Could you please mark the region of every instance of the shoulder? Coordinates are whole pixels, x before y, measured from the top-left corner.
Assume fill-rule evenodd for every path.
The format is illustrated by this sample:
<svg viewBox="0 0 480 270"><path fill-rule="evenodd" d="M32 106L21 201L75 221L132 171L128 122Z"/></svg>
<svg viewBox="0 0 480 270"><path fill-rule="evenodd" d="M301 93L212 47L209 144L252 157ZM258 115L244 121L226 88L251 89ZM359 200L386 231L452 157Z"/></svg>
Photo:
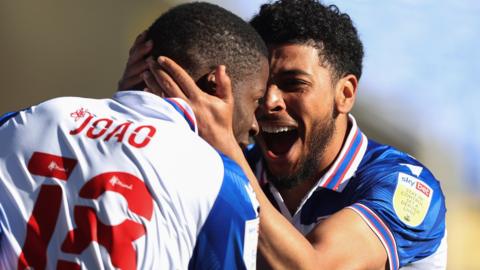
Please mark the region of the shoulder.
<svg viewBox="0 0 480 270"><path fill-rule="evenodd" d="M103 99L95 99L79 97L55 97L57 98L50 99L33 106L30 109L34 112L40 112L44 113L49 112L55 113L56 112L63 112L65 111L74 112L82 107L82 105L95 104L99 104L97 103Z"/></svg>
<svg viewBox="0 0 480 270"><path fill-rule="evenodd" d="M226 196L231 198L236 196L238 200L244 201L249 209L253 206L256 216L256 212L259 205L253 190L249 182L247 177L243 171L238 164L226 156L220 153L224 166L225 170L224 177L224 185L228 185L231 187L227 189L232 192L231 196Z"/></svg>
<svg viewBox="0 0 480 270"><path fill-rule="evenodd" d="M398 254L400 266L413 262L432 255L438 247L445 234L445 199L439 182L427 168L413 157L392 147L371 142L355 177L350 191L353 199L351 208L363 217L371 227L376 229L383 239L389 239L391 254Z"/></svg>
<svg viewBox="0 0 480 270"><path fill-rule="evenodd" d="M443 214L445 210L445 201L442 189L440 183L435 177L430 170L413 157L390 146L382 145L376 143L372 143L367 152L357 172L353 185L356 193L355 197L355 201L361 201L380 211L393 211L397 219L403 223L408 227L415 227L424 224L428 226L431 220L427 217L438 218L444 218Z"/></svg>
<svg viewBox="0 0 480 270"><path fill-rule="evenodd" d="M226 156L220 153L218 153L224 168L223 180L216 199L202 228L198 235L198 239L188 268L210 268L206 265L216 265L219 267L227 269L243 269L249 266L255 265L257 248L258 230L259 219L258 218L258 203L252 188L250 186L246 177L241 169L236 163ZM235 249L225 248L229 246L240 247Z"/></svg>
<svg viewBox="0 0 480 270"><path fill-rule="evenodd" d="M77 121L85 116L93 113L87 108L94 107L103 110L109 106L100 106L101 103L105 103L110 99L93 99L77 97L57 97L23 109L5 114L0 121L3 123L7 124L6 121L14 118L16 126L24 126L28 125L39 126L44 124L44 122L50 126L55 123L71 119Z"/></svg>
<svg viewBox="0 0 480 270"><path fill-rule="evenodd" d="M399 184L408 184L427 194L434 192L441 194L443 193L439 182L430 170L420 162L408 154L388 145L382 145L370 140L369 145L366 153L356 173L356 176L366 189L372 191L382 190L383 193L389 190L393 192Z"/></svg>

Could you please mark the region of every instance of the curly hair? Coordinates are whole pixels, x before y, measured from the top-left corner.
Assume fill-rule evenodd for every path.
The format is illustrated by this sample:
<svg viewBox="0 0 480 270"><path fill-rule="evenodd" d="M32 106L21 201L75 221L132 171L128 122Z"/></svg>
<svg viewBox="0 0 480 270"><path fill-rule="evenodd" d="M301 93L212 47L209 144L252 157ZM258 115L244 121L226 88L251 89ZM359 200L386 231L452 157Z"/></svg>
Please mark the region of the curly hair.
<svg viewBox="0 0 480 270"><path fill-rule="evenodd" d="M348 74L353 74L359 79L362 72L363 46L358 36L357 31L348 15L339 11L338 7L334 5L326 6L315 0L279 0L273 3L262 5L259 13L252 18L250 23L257 31L268 45L278 45L290 43L312 45L320 51L319 56L323 64L329 64L333 69L334 75L337 79Z"/></svg>
<svg viewBox="0 0 480 270"><path fill-rule="evenodd" d="M201 70L207 68L212 69L221 64L225 65L234 85L240 81L246 76L252 74L260 69L260 58L268 58L268 52L265 44L257 32L246 22L234 14L214 4L197 2L179 5L171 9L159 17L150 27L147 36L154 42L152 54L155 58L161 55L170 57L187 70L192 77L196 80L204 74L198 74Z"/></svg>

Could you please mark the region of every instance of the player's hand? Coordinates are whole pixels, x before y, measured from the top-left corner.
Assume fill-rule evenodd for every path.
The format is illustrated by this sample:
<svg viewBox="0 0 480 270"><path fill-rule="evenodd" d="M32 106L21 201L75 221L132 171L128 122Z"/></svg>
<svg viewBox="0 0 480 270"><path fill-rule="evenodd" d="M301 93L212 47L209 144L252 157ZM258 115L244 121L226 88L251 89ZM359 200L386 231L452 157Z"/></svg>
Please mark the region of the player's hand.
<svg viewBox="0 0 480 270"><path fill-rule="evenodd" d="M124 90L133 89L139 84L143 82L141 74L147 70L148 70L148 65L145 59L147 55L151 52L154 43L150 40L146 41L147 32L145 31L138 35L129 51L129 57L122 77L118 83L118 90Z"/></svg>
<svg viewBox="0 0 480 270"><path fill-rule="evenodd" d="M166 57L160 56L157 62L153 60L148 60L150 68L149 72L144 73L144 79L149 91L153 92L157 94L162 93L167 97L176 97L184 99L192 108L196 116L200 136L208 142L214 147L228 155L232 151L232 147L239 147L233 134L233 101L231 83L229 76L227 75L225 66L218 66L215 71L215 91L209 94L200 89L195 82L186 71L172 60Z"/></svg>

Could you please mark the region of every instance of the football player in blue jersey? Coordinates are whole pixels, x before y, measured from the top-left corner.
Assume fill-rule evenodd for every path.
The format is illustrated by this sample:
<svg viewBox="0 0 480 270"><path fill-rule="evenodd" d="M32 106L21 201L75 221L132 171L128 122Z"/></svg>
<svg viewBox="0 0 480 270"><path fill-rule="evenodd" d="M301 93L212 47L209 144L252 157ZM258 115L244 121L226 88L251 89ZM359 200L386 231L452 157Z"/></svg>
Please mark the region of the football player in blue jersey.
<svg viewBox="0 0 480 270"><path fill-rule="evenodd" d="M266 93L256 114L261 130L256 139L257 145L248 149L246 154L255 173L254 177L235 142L225 140L219 143L223 130L229 123L210 122L205 124L213 137L206 139L239 162L250 177L261 206L259 249L266 267L283 269L446 269L446 255L445 200L439 183L430 171L414 158L394 148L371 140L361 131L350 111L354 105L362 69L363 47L350 17L335 6L326 6L314 0L281 1L265 4L251 22L267 44L270 55L270 77ZM162 90L169 94L187 99L197 110L222 115L221 101L230 102L221 96L202 93L181 69L169 58L159 58L160 70L152 65L145 77L149 88ZM265 184L260 188L256 179Z"/></svg>

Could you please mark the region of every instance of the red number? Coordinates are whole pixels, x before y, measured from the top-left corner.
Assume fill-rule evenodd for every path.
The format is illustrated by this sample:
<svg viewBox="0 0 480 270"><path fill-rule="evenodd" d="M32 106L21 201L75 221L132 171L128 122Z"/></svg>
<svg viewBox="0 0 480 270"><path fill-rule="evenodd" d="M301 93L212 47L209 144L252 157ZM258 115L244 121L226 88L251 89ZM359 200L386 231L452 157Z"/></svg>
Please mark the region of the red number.
<svg viewBox="0 0 480 270"><path fill-rule="evenodd" d="M109 254L113 265L121 269L136 269L136 254L133 246L133 242L145 234L145 229L143 225L130 220L126 220L121 224L114 226L105 225L99 221L94 209L83 206L76 206L74 211L75 221L77 228L69 232L65 240L62 245L62 251L75 254L79 254L93 241L97 242L106 248ZM129 209L133 212L149 220L153 213L153 201L143 181L132 175L124 172L108 172L94 177L85 184L80 191L79 195L84 198L91 199L95 199L107 191L112 191L121 195L126 199Z"/></svg>
<svg viewBox="0 0 480 270"><path fill-rule="evenodd" d="M122 269L136 269L137 260L133 242L147 233L144 225L127 219L120 224L113 226L101 223L95 210L86 206L74 206L74 219L76 228L68 232L60 249L66 253L79 255L94 241L105 247L109 254L113 266ZM42 185L40 192L27 226L26 239L18 263L18 269L45 269L47 262L47 248L53 233L58 217L62 195L62 190L59 186L49 185ZM143 181L133 175L123 172L109 172L95 176L84 184L79 193L80 197L88 199L96 199L107 191L115 192L121 195L126 199L129 210L150 221L153 214L153 200ZM62 157L35 152L29 163L29 171L33 174L50 177L55 177L66 181L75 166L76 161ZM67 269L75 270L81 268L79 264L63 260L58 260L57 269ZM65 160L70 160L68 168L68 174L61 170L55 174L45 168L49 166L58 171L57 167L53 168L50 164L52 159L64 169Z"/></svg>
<svg viewBox="0 0 480 270"><path fill-rule="evenodd" d="M47 185L42 185L38 198L36 202L31 216L27 224L27 229L25 243L19 258L18 269L28 269L28 267L32 267L34 269L45 269L47 256L47 247L54 230L58 216L60 205L61 203L62 191L59 186Z"/></svg>

